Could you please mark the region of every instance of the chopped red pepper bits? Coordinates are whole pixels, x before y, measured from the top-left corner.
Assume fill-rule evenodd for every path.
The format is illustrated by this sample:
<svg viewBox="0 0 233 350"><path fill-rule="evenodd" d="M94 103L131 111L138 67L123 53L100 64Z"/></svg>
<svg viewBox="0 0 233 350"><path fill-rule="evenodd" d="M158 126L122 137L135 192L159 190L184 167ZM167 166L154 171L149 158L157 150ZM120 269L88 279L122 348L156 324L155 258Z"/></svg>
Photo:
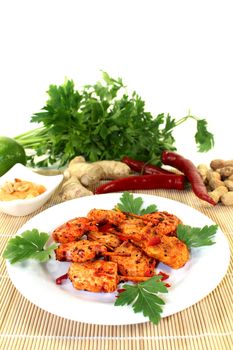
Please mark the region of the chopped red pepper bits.
<svg viewBox="0 0 233 350"><path fill-rule="evenodd" d="M57 285L61 285L63 282L63 280L68 279L68 273L65 274L61 276L56 279L56 283Z"/></svg>
<svg viewBox="0 0 233 350"><path fill-rule="evenodd" d="M161 243L161 238L158 236L157 236L153 237L153 238L149 240L148 245L148 246L152 246L157 245Z"/></svg>
<svg viewBox="0 0 233 350"><path fill-rule="evenodd" d="M162 276L161 281L163 281L169 278L169 275L161 271L157 274Z"/></svg>

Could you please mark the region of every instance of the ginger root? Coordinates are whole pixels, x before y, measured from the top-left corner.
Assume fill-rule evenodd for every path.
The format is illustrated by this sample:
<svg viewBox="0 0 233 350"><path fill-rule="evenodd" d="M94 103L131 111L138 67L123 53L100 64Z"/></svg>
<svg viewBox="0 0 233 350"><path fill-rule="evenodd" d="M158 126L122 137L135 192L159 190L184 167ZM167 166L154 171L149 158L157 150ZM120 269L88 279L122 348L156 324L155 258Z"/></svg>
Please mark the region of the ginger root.
<svg viewBox="0 0 233 350"><path fill-rule="evenodd" d="M97 183L102 179L115 179L128 176L130 172L130 168L125 164L121 162L117 161L106 161L108 160L93 162L94 163L89 163L85 161L84 157L78 156L71 160L68 167L64 172L64 176L66 180L67 179L74 175L80 180L81 184L87 187L90 187Z"/></svg>
<svg viewBox="0 0 233 350"><path fill-rule="evenodd" d="M84 157L78 156L73 159L70 162L67 169L64 170L64 177L65 181L63 184L62 189L60 195L62 200L66 200L89 195L93 195L93 193L90 189L102 179L116 179L129 176L130 172L130 169L128 165L119 161L107 160L99 161L91 163L86 162Z"/></svg>
<svg viewBox="0 0 233 350"><path fill-rule="evenodd" d="M86 196L93 195L93 193L82 185L76 176L71 176L69 179L64 182L61 188L61 192L59 194L62 200L64 201L80 197Z"/></svg>

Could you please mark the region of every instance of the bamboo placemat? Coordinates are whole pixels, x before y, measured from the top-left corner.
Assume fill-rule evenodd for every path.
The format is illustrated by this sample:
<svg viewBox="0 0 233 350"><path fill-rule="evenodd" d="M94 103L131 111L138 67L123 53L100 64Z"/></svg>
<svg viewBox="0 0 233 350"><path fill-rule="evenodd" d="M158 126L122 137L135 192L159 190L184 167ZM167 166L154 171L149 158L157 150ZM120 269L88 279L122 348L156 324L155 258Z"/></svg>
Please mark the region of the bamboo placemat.
<svg viewBox="0 0 233 350"><path fill-rule="evenodd" d="M107 349L116 350L122 349L127 350L137 350L142 349L155 350L204 350L208 349L215 350L233 350L233 288L232 284L233 274L233 264L232 259L227 273L216 289L198 303L176 314L162 319L157 326L149 322L134 325L122 326L106 326L86 324L68 320L51 314L30 303L14 288L7 274L5 262L1 257L0 272L0 349L19 350L47 350L54 349L59 350L64 349L103 350ZM211 208L205 206L189 191L157 190L155 191L134 191L138 193L146 193L173 199L186 204L202 212L219 225L229 241L231 252L233 248L233 207L225 207L221 205ZM13 217L0 212L0 248L1 256L9 238L25 223L34 215L59 202L59 197L55 194L43 208L30 215L23 217ZM216 255L216 265L221 257Z"/></svg>

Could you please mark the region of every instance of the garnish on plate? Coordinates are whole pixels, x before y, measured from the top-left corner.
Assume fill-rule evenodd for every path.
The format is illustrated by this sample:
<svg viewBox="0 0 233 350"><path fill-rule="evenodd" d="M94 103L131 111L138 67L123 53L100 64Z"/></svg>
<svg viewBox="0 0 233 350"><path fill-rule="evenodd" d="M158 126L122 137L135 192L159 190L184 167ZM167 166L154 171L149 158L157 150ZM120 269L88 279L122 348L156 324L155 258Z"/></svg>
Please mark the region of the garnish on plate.
<svg viewBox="0 0 233 350"><path fill-rule="evenodd" d="M189 247L187 248L195 248L203 246L207 246L215 244L216 243L212 240L217 231L218 227L218 225L211 225L209 226L205 225L205 226L201 228L197 227L192 227L188 225L183 225L179 224L177 228L177 237L182 241Z"/></svg>
<svg viewBox="0 0 233 350"><path fill-rule="evenodd" d="M57 246L57 244L52 244L48 246L46 244L50 238L49 234L42 232L37 231L39 230L35 229L25 231L20 235L15 236L9 240L6 248L3 254L4 258L9 260L11 264L24 261L28 259L35 259L41 262L46 262L52 255L54 250Z"/></svg>
<svg viewBox="0 0 233 350"><path fill-rule="evenodd" d="M140 197L135 198L132 194L128 192L124 192L120 199L120 201L116 206L116 208L123 212L132 213L132 214L141 215L152 213L157 211L157 206L154 204L151 205L146 208L142 208L143 204L143 199Z"/></svg>
<svg viewBox="0 0 233 350"><path fill-rule="evenodd" d="M167 293L168 290L164 282L161 281L162 276L158 275L151 278L144 282L139 283L134 285L124 284L121 289L114 304L116 306L131 305L135 313L142 312L145 317L148 317L151 322L155 324L158 324L161 318L162 306L166 303L156 294L161 293Z"/></svg>

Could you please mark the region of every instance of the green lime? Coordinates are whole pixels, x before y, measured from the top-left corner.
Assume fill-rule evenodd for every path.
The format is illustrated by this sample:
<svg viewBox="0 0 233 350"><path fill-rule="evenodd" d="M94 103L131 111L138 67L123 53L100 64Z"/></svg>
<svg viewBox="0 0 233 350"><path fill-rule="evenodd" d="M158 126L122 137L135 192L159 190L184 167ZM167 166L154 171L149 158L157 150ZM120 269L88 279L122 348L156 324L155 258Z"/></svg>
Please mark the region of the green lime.
<svg viewBox="0 0 233 350"><path fill-rule="evenodd" d="M0 176L1 176L7 172L13 165L17 163L22 163L24 166L26 163L26 156L24 148L17 142L13 139L8 137L2 136L0 136Z"/></svg>

